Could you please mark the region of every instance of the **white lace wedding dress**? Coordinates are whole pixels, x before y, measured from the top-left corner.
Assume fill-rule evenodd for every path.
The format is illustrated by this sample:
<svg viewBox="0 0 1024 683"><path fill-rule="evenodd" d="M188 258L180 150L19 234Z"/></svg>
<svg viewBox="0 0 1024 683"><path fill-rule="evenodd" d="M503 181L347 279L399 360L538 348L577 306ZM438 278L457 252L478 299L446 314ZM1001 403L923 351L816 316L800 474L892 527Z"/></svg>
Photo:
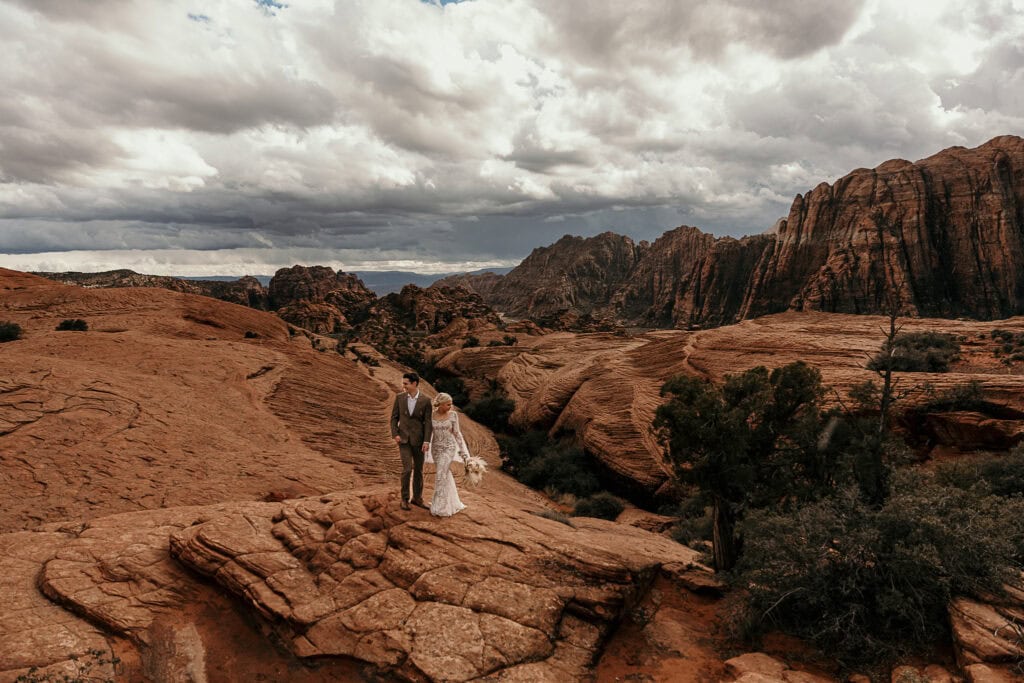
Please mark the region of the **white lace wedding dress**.
<svg viewBox="0 0 1024 683"><path fill-rule="evenodd" d="M449 517L466 508L459 498L454 477L451 471L451 464L457 456L462 455L463 461L470 456L460 430L456 413L452 410L444 420L433 419L430 452L435 464L435 479L433 496L430 506L431 515Z"/></svg>

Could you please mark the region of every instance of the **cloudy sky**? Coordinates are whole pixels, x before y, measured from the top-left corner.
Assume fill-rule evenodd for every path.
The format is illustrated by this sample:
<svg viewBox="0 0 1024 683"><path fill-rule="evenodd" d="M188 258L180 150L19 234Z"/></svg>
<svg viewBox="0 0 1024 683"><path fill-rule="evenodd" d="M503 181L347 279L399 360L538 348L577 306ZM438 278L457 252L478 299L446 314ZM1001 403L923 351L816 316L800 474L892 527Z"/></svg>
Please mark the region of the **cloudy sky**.
<svg viewBox="0 0 1024 683"><path fill-rule="evenodd" d="M458 3L391 0L0 0L0 33L5 63L0 84L0 265L25 270L101 270L123 267L156 274L264 274L295 263L324 264L347 270L453 271L518 263L530 250L569 234L592 235L608 229L646 240L683 223L734 237L764 231L787 212L794 195L853 170L897 157L917 160L952 145L976 146L998 134L1024 134L1024 0L773 0L466 0Z"/></svg>

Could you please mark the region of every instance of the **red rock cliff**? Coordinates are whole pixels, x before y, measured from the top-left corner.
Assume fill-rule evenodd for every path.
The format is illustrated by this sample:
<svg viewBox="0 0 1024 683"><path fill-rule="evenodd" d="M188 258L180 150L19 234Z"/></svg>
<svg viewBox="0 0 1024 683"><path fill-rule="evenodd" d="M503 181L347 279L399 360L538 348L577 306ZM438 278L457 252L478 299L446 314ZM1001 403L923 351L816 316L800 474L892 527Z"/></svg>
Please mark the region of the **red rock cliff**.
<svg viewBox="0 0 1024 683"><path fill-rule="evenodd" d="M551 246L535 250L521 265L480 293L488 303L515 316L551 320L563 312L602 315L629 324L660 327L715 326L786 310L814 310L868 314L886 313L890 299L904 312L929 317L1003 318L1024 313L1024 139L1002 135L975 149L952 148L920 161L890 160L872 170L858 169L830 185L824 183L794 201L787 219L772 233L736 239L714 237L691 227L675 228L651 244L608 233L587 239L566 236Z"/></svg>
<svg viewBox="0 0 1024 683"><path fill-rule="evenodd" d="M915 163L902 160L890 160L872 170L858 169L829 186L823 183L805 195L796 197L787 219L780 227L776 242L746 296L742 317L752 317L789 308L861 313L883 312L890 292L904 309L931 317L1003 318L1024 312L1024 139L1002 135L974 149L954 147Z"/></svg>

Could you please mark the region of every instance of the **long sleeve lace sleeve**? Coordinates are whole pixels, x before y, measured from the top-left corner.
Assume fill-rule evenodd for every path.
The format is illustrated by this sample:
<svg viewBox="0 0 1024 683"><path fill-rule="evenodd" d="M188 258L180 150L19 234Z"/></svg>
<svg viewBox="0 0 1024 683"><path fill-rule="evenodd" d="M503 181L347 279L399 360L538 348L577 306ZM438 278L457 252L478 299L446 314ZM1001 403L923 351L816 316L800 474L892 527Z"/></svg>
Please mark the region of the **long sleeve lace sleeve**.
<svg viewBox="0 0 1024 683"><path fill-rule="evenodd" d="M459 450L460 453L464 462L467 462L470 457L470 453L467 445L461 431L457 414L453 413L453 428Z"/></svg>

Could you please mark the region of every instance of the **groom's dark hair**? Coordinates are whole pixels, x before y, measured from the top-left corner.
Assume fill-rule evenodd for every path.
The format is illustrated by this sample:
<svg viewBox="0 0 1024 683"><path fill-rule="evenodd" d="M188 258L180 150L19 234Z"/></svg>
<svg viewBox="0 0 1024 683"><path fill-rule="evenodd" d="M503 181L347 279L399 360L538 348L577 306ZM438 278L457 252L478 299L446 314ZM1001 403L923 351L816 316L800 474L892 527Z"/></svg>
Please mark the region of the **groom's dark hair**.
<svg viewBox="0 0 1024 683"><path fill-rule="evenodd" d="M420 378L417 373L413 372L403 373L404 378L409 380L412 383L418 384Z"/></svg>

